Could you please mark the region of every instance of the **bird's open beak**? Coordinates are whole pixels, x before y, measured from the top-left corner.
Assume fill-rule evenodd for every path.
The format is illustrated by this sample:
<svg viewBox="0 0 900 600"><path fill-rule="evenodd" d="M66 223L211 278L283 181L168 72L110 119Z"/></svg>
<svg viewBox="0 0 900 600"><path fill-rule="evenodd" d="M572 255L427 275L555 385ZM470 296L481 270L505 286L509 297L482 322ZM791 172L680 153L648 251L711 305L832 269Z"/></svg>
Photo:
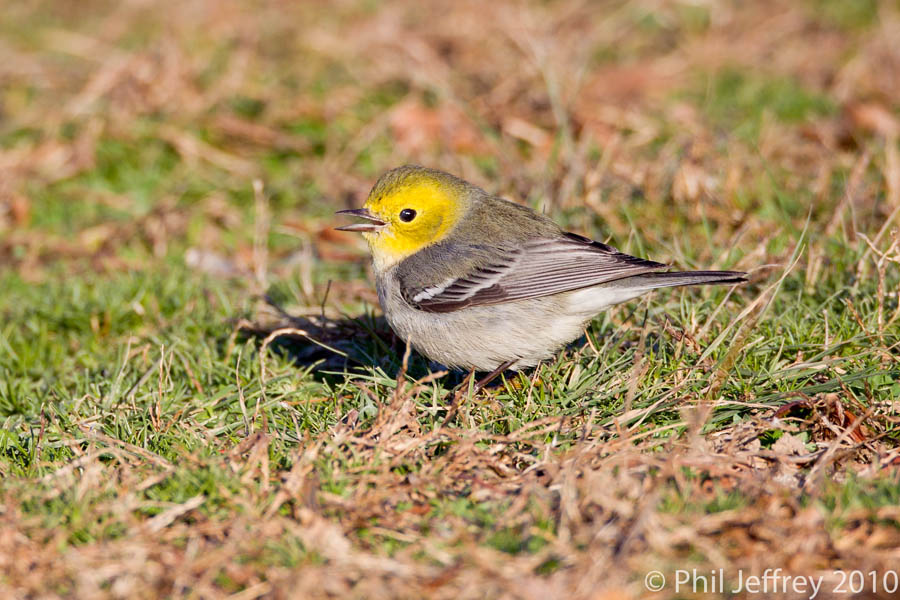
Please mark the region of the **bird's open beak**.
<svg viewBox="0 0 900 600"><path fill-rule="evenodd" d="M384 221L376 217L366 208L350 209L337 211L335 214L347 214L367 220L367 223L357 223L334 228L343 231L364 232L375 232L380 230L387 225Z"/></svg>

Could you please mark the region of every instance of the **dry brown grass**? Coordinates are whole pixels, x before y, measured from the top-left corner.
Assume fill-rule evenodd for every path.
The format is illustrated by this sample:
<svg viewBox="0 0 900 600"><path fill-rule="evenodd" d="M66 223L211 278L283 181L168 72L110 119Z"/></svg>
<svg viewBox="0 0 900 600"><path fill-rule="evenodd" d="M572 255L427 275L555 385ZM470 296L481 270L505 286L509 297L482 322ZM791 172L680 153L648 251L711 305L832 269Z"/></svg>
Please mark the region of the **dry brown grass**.
<svg viewBox="0 0 900 600"><path fill-rule="evenodd" d="M751 345L795 251L807 294L831 277L834 243L865 243L854 280L878 279L876 318L867 323L850 297L845 304L887 372L897 373L900 305L896 288L900 202L900 117L900 10L882 1L873 25L838 24L815 4L795 2L437 2L356 3L205 1L166 3L131 1L76 3L24 1L5 8L0 45L0 262L29 281L43 282L64 272L88 276L155 268L174 251L198 274L247 279L253 293L301 265L301 302L315 315L324 293L311 276L312 262L361 260L357 240L330 230L330 210L360 203L378 170L410 161L445 168L496 192L565 217L573 229L602 232L622 244L651 245L676 263L748 269L754 284L725 335L716 339L703 322L658 323L697 364L672 378L670 423L644 426L657 407L632 407L633 387L619 420L601 424L590 414L549 415L500 436L472 414L503 411L490 393L467 399L445 426L426 431L419 397L438 376L407 384L402 369L393 395L357 382L357 391L380 407L373 423L350 411L320 433L271 427L241 400L249 435L240 442L204 431L213 460L179 451L183 465L83 424L57 442L75 453L72 461L34 461L42 475L8 480L0 509L0 596L16 598L485 598L636 598L714 597L644 589L644 573L692 568L758 575L773 565L796 574L822 574L833 588L833 569L885 572L900 566L900 510L890 503L858 501L844 485L898 484L897 401L869 394L864 405L851 390L795 396L778 410L750 394L740 402L719 393L737 353ZM99 146L112 139L133 149L162 140L178 164L142 210L132 195L85 185L74 192L129 218L49 226L42 218L55 194L80 202L59 185L95 173ZM725 70L766 82L788 80L805 94L825 98L831 107L792 121L769 105L732 108L761 114L754 135L729 130L737 121L703 85ZM222 489L214 507L202 492L181 503L150 502L143 493L182 468L219 470L241 487ZM336 281L310 330L326 345L361 333L331 319L346 303L375 300L365 284ZM77 526L34 510L61 497L84 504L83 522L107 534L72 539ZM822 369L823 382L849 368L838 348L808 364L800 351L788 367ZM240 203L257 178L293 204L272 210L259 183L253 210ZM455 497L489 508L489 525L438 504ZM704 429L714 409L741 404L748 420ZM219 188L194 202L180 202L181 185L195 177ZM301 250L266 245L271 209L273 228L297 237ZM287 466L270 463L270 447L294 435ZM506 535L535 541L534 551L501 551ZM734 354L715 364L703 350L732 342ZM182 413L163 418L158 404L151 416L158 430L176 427ZM640 359L621 372L622 384L643 382ZM254 333L300 325L277 315ZM691 388L692 375L717 368L704 390ZM164 355L144 377L166 379ZM273 151L284 152L284 167L266 170ZM772 429L786 432L774 445L760 442ZM263 107L255 116L239 107L245 100ZM322 473L339 471L340 492ZM192 386L203 396L203 378L191 374ZM639 328L626 318L617 322L625 332ZM321 124L321 136L296 124Z"/></svg>
<svg viewBox="0 0 900 600"><path fill-rule="evenodd" d="M371 429L359 431L352 414L341 424L295 449L291 469L274 473L268 462L269 435L258 432L224 453L218 466L238 473L243 486L232 499L241 510L224 518L196 512L205 502L202 493L147 520L131 514L140 502L136 492L156 483L175 466L124 444L90 447L80 460L45 477L42 495L51 496L68 486L114 492L109 505L94 507L100 517L109 511L125 517L129 530L116 539L68 546L65 534L17 513L17 499L7 497L0 527L5 592L16 597L46 597L64 589L79 597L222 597L224 587L241 589L234 598L270 597L597 598L642 597L644 588L634 575L657 569L745 570L749 575L774 564L794 573L822 575L833 586L832 568L883 572L896 568L899 542L897 506L845 511L833 527L814 499L822 489L805 466L840 460L842 473L861 470L864 477L895 469L900 457L868 439L835 452L807 453L803 443L787 435L770 450L760 448L759 433L771 424L749 424L722 430L707 440L694 436L663 444L613 436L614 431L564 419L546 418L503 437L452 426L424 434L419 427L414 400L419 384L395 392ZM535 553L512 555L484 546L485 535L462 517L435 515L431 500L450 496L506 506L491 529L529 532L547 542ZM317 473L323 460L360 465L351 487L339 496L322 489ZM269 552L291 539L318 558L293 568L265 564ZM745 501L738 507L708 514L697 508L738 489ZM579 442L563 452L544 441L551 432L577 434ZM380 546L383 538L402 541L404 547L387 557ZM666 498L683 504L680 510L659 511ZM543 518L558 523L555 534L540 525ZM548 575L537 574L549 560L558 566ZM800 498L804 485L814 488L813 500ZM406 475L399 470L412 463L422 467ZM670 590L657 597L674 597Z"/></svg>

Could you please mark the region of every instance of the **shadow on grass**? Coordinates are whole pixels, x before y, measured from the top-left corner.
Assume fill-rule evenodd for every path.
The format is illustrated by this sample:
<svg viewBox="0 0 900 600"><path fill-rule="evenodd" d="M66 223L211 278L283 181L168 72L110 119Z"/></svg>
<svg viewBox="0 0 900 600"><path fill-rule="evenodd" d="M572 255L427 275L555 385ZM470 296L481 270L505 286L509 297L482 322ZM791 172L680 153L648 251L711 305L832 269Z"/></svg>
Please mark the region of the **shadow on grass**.
<svg viewBox="0 0 900 600"><path fill-rule="evenodd" d="M312 315L292 315L268 297L263 297L264 305L252 321L241 321L237 326L239 340L255 339L261 351L270 351L288 358L299 368L306 370L317 380L336 382L353 373L369 373L373 368L394 379L401 368L405 345L393 332L384 317L367 313L357 317L329 317L324 314ZM412 378L420 378L443 367L412 351L409 358L407 372ZM452 370L448 375L451 384L465 375Z"/></svg>

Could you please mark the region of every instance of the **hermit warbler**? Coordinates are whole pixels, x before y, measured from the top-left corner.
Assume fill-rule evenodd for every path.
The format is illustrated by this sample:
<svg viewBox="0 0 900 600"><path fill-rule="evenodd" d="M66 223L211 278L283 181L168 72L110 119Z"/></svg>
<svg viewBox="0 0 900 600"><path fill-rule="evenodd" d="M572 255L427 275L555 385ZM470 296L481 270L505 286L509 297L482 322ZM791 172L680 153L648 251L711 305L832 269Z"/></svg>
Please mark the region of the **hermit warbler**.
<svg viewBox="0 0 900 600"><path fill-rule="evenodd" d="M563 230L551 220L523 206L498 198L455 176L436 170L408 164L387 172L376 182L363 208L337 211L362 218L364 222L336 228L363 233L372 252L378 297L387 320L396 333L424 355L449 367L490 371L499 368L524 369L552 356L557 349L580 336L586 323L604 309L658 288L698 284L731 284L746 281L745 272L728 271L663 272L667 265L622 253L610 246Z"/></svg>

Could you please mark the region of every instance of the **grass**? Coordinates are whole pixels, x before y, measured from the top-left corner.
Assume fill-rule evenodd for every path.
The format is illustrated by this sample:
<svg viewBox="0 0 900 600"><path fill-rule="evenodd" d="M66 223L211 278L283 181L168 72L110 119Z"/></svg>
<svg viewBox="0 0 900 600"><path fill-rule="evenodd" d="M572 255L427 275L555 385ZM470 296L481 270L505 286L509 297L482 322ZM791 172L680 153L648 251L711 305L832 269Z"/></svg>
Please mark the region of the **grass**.
<svg viewBox="0 0 900 600"><path fill-rule="evenodd" d="M762 3L752 6L529 3L520 7L426 6L404 2L276 5L195 1L164 11L135 4L81 3L58 12L50 2L20 2L0 23L0 446L0 591L4 597L592 597L643 597L646 573L724 569L730 582L778 566L798 576L857 569L889 577L898 560L898 403L900 399L900 171L896 96L882 66L896 57L897 12L889 3ZM578 341L533 371L510 373L482 393L402 346L380 315L362 242L334 230L333 211L361 204L379 172L407 161L444 168L629 252L688 268L746 269L751 281L744 286L666 291L598 315ZM684 597L670 585L655 597Z"/></svg>

